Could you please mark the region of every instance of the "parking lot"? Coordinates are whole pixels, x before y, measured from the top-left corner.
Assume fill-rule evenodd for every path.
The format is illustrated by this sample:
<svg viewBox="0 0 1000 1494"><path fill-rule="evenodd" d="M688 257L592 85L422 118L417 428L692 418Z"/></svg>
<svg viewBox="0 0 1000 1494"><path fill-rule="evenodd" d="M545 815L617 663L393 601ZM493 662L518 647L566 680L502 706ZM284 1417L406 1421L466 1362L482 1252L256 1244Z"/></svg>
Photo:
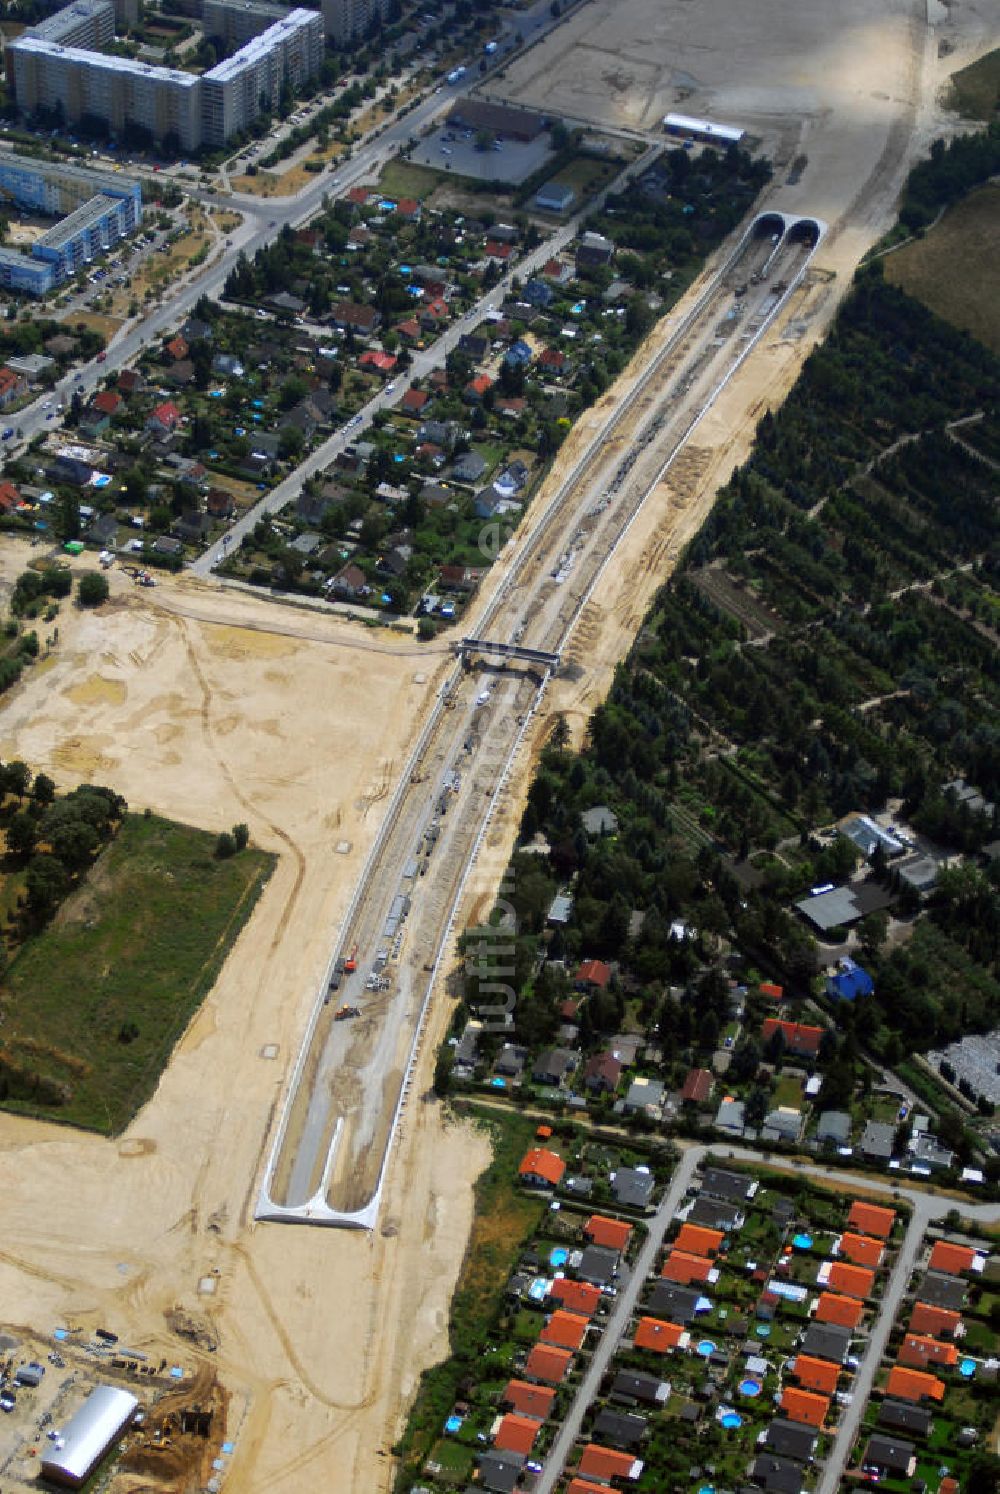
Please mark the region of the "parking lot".
<svg viewBox="0 0 1000 1494"><path fill-rule="evenodd" d="M554 154L548 134L544 133L528 144L498 137L493 147L485 150L478 149L475 132L444 126L421 140L411 153L411 159L417 163L463 176L485 181L518 185L542 167Z"/></svg>

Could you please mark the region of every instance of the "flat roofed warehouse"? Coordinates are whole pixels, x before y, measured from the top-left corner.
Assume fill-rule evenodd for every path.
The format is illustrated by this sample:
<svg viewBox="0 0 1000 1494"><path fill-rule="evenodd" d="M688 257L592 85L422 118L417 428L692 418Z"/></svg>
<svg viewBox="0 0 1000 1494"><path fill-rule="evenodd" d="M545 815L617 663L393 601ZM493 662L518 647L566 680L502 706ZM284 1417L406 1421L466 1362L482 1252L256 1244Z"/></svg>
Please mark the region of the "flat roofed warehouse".
<svg viewBox="0 0 1000 1494"><path fill-rule="evenodd" d="M41 1473L47 1480L75 1488L82 1486L96 1466L131 1422L139 1405L137 1398L125 1390L110 1386L97 1386L71 1419L56 1442L48 1444L41 1458Z"/></svg>

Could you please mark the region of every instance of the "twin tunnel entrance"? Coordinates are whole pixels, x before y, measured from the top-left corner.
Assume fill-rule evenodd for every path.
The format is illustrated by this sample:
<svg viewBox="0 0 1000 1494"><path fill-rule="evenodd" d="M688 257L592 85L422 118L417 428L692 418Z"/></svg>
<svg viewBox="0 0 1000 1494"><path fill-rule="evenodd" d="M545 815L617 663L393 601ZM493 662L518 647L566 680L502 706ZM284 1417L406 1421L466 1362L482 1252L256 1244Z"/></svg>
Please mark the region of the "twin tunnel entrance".
<svg viewBox="0 0 1000 1494"><path fill-rule="evenodd" d="M775 211L768 211L758 215L751 226L750 233L754 239L774 238L815 250L826 231L827 225L820 219L793 215Z"/></svg>

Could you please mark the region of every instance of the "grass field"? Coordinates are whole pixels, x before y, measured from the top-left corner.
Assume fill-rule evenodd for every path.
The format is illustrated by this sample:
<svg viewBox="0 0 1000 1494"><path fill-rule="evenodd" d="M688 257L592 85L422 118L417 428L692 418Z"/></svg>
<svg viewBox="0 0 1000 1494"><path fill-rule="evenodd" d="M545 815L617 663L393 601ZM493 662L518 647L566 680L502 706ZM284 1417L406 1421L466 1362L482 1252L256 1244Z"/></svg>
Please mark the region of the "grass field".
<svg viewBox="0 0 1000 1494"><path fill-rule="evenodd" d="M226 860L214 859L214 835L153 816L127 815L116 837L46 929L24 944L10 968L3 997L4 1019L0 1041L0 1077L7 1107L109 1133L120 1131L151 1093L179 1036L211 986L273 867L274 857L252 849ZM39 1104L22 1082L6 1094L8 1073L35 1075L61 1092L65 1103Z"/></svg>
<svg viewBox="0 0 1000 1494"><path fill-rule="evenodd" d="M410 197L425 200L445 181L443 174L431 168L393 158L387 163L379 178L379 189L390 197Z"/></svg>
<svg viewBox="0 0 1000 1494"><path fill-rule="evenodd" d="M946 100L948 106L966 118L988 121L995 117L1000 106L1000 49L995 49L953 76Z"/></svg>
<svg viewBox="0 0 1000 1494"><path fill-rule="evenodd" d="M925 235L883 259L885 278L923 302L938 315L971 334L996 353L1000 353L1000 187L991 184L972 194L954 207Z"/></svg>

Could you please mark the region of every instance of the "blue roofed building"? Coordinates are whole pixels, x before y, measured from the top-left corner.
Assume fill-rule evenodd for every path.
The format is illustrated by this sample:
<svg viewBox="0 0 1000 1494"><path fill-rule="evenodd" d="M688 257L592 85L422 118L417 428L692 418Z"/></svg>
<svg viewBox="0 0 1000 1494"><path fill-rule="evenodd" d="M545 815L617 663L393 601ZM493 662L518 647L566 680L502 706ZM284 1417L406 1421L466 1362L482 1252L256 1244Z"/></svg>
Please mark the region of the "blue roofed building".
<svg viewBox="0 0 1000 1494"><path fill-rule="evenodd" d="M532 349L523 339L519 339L511 345L505 356L504 361L510 367L526 367L532 360Z"/></svg>
<svg viewBox="0 0 1000 1494"><path fill-rule="evenodd" d="M827 978L826 985L826 993L831 999L852 1001L859 997L870 996L874 990L874 982L869 973L847 956L838 961L838 970L835 975Z"/></svg>

